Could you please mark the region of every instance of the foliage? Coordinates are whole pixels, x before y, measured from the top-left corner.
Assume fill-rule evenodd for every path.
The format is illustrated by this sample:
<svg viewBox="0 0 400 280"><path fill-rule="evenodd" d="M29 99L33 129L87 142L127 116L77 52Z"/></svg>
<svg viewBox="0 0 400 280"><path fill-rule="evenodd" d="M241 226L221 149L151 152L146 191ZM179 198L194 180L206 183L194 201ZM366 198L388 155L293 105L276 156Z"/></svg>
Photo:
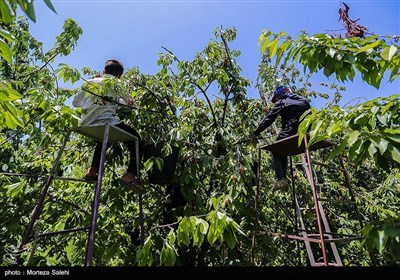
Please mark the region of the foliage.
<svg viewBox="0 0 400 280"><path fill-rule="evenodd" d="M301 64L312 73L323 69L324 76L329 77L334 73L337 80L341 82L349 81L353 81L357 71L360 73L363 80L370 85L378 89L384 76L386 71L390 71L390 82L392 82L399 76L400 56L399 46L394 43L392 43L388 35L386 39L381 39L376 35L368 36L364 39L356 37L348 38L335 38L328 34L316 34L312 36L305 34L300 35L297 41L293 39L284 32L278 34L274 34L269 30L264 30L259 39L261 52L268 51L269 57L275 57L278 64L282 59L286 60L292 60Z"/></svg>
<svg viewBox="0 0 400 280"><path fill-rule="evenodd" d="M377 167L389 175L398 173L400 160L399 129L400 122L398 109L400 100L398 93L385 98L380 97L354 107L344 108L336 106L318 111L311 109L304 114L303 121L299 128L299 145L305 135L309 133L309 145L324 139L337 139L340 144L332 152L329 157L333 158L339 155L345 155L354 163L356 168L361 168L366 161L373 160ZM392 42L388 35L384 40L375 35L364 38L353 37L344 39L340 38L335 38L327 34L318 34L311 36L304 34L300 35L298 40L294 40L284 33L274 34L270 31L264 31L260 38L261 51L274 58L277 64L281 59L300 63L311 72L323 71L324 75L328 77L334 74L339 81L352 81L357 71L361 74L362 80L378 89L385 73L390 73L389 81L393 82L399 75L400 52L399 46ZM380 253L387 246L396 247L396 243L379 243L376 238L375 224L380 224L384 228L396 228L397 224L390 220L388 224L379 220L373 221L364 229L364 243L371 251L376 247ZM373 246L374 242L378 242L380 247ZM396 183L393 189L397 190ZM394 219L399 219L397 214Z"/></svg>
<svg viewBox="0 0 400 280"><path fill-rule="evenodd" d="M278 39L285 35L261 35L264 53L259 69L257 84L262 100L251 100L246 96L251 81L242 76L237 60L241 51L229 49L237 34L235 28L216 28L213 39L191 60L183 61L169 49L159 55L159 71L153 74L144 74L136 67L126 70L119 83L109 80L107 87L119 86L136 102L131 106L119 105L119 116L137 129L146 144L164 142L163 155L171 154L173 145L179 148L178 163L171 183L167 185L150 184L148 174L154 168L161 168L168 163L159 158L150 158L142 163L141 176L146 192L142 195L143 217L137 195L118 184L127 162L123 145L117 144L110 147L103 181L93 262L97 266L223 266L230 265L291 266L307 266L306 248L270 234L296 232L290 193L274 193L270 191L274 181L270 156L247 142L259 121L268 111L270 94L278 83L288 84L295 91L307 97L331 98L328 92L314 92L310 79L313 72L324 67L324 59L339 59L337 55L318 55L315 64L305 51L317 49L322 53L334 43L328 38L312 40L303 35L296 41L288 39L278 47ZM93 140L72 133L60 162L56 178L50 188L42 213L35 226L31 241L23 248L18 248L22 237L67 130L77 125L82 112L69 107L66 101L77 91L58 88L58 80L74 83L100 74L99 70L85 68L80 71L63 63L53 66L55 56L68 56L76 46L82 31L75 21L68 19L61 34L55 38L54 47L43 53L42 44L30 36L28 20L14 17L6 27L10 59L2 59L0 69L2 79L0 91L0 165L2 169L0 199L2 210L0 214L0 249L3 253L2 265L13 264L20 256L22 264L30 266L65 265L83 265L93 190L91 184L59 178L81 178L92 157ZM325 87L334 92L329 106L319 112L313 111L305 119L300 130L301 135L310 127L310 142L330 138L342 144L333 152L344 157L343 167L351 179L365 222L369 222L362 232L365 248L383 253L377 259L381 265L399 265L398 256L394 253L398 245L399 182L398 171L398 95L373 100L352 108L339 108L337 104L345 88L334 84ZM371 80L360 64L380 62L375 67L392 71L393 80L398 74L398 53L380 41L369 50L365 49L370 43L350 39L333 41L339 46L336 52L355 58L355 70ZM346 182L344 175L321 168L315 168L316 184L324 197L349 199L349 190L343 186ZM360 234L360 222L353 208L328 204L327 211L332 228L344 234ZM359 241L340 246L344 264L350 266L370 266L368 253ZM294 173L299 201L306 209L313 206L306 178L298 163L301 157L294 157ZM344 80L351 77L349 66L345 63L332 70ZM332 159L327 151L319 151L312 156L323 163ZM85 84L88 94L103 95L104 89ZM296 66L296 62L304 63L309 72L303 76ZM53 231L76 229L74 233L51 235ZM267 144L274 139L264 138ZM381 161L387 161L388 170Z"/></svg>

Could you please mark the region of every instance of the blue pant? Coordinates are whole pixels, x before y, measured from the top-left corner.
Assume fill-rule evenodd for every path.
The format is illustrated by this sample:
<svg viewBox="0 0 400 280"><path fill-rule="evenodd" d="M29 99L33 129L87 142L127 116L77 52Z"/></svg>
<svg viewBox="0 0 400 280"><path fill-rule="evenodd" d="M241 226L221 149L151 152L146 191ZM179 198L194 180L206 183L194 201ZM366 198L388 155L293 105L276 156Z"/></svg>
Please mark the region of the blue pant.
<svg viewBox="0 0 400 280"><path fill-rule="evenodd" d="M287 170L288 166L288 159L286 155L272 153L272 165L275 171L275 177L277 181L284 179L286 179Z"/></svg>

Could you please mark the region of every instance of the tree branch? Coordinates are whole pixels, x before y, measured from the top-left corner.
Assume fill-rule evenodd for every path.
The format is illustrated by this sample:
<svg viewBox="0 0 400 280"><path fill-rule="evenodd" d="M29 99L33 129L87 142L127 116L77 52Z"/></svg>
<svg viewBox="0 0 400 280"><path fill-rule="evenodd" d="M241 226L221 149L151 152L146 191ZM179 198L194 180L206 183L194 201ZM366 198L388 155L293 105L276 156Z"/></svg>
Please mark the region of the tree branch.
<svg viewBox="0 0 400 280"><path fill-rule="evenodd" d="M187 71L186 73L189 79L189 82L195 86L202 93L206 100L208 104L211 111L214 123L214 124L217 128L218 124L218 123L210 100L205 90L197 84L195 80ZM174 58L178 63L181 62L171 51L166 48L162 46L161 47L169 53L174 56Z"/></svg>

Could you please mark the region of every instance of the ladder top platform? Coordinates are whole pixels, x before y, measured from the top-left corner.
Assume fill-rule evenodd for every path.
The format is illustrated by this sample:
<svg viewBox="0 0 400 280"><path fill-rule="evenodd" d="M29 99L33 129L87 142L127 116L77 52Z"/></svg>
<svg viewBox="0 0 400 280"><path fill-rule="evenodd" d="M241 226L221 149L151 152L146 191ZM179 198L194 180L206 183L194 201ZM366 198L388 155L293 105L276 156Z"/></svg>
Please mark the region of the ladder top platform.
<svg viewBox="0 0 400 280"><path fill-rule="evenodd" d="M92 138L100 142L104 141L103 140L105 127L107 125L100 125L98 126L83 126L77 127L72 129L72 131ZM111 143L121 142L128 141L136 141L138 140L137 136L131 134L118 127L110 125L109 130L108 142Z"/></svg>
<svg viewBox="0 0 400 280"><path fill-rule="evenodd" d="M305 145L303 140L299 148L298 143L298 134L279 140L271 144L265 145L260 147L260 149L267 150L279 154L286 155L290 156L300 154L305 152ZM316 143L315 143L309 147L309 151L317 150L323 148L335 146L334 142L327 140L322 140Z"/></svg>

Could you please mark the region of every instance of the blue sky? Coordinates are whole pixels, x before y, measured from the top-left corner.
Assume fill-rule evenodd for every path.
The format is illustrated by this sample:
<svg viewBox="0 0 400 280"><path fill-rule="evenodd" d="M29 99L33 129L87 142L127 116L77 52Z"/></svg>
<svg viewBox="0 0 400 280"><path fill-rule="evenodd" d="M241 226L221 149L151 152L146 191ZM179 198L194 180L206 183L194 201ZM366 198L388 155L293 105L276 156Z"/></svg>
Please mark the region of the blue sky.
<svg viewBox="0 0 400 280"><path fill-rule="evenodd" d="M343 25L339 18L338 10L341 6L341 2L324 0L314 1L272 1L268 0L260 1L150 1L132 1L51 0L58 14L54 14L42 1L35 1L37 24L31 22L31 33L44 44L45 51L55 43L55 38L61 31L65 19L72 18L80 25L84 32L80 39L76 48L69 56L58 58L52 66L56 66L62 62L79 69L86 67L102 70L105 61L110 58L120 59L126 68L138 67L143 73L152 74L159 70L157 63L159 53L164 52L162 46L168 48L181 60L190 60L207 45L210 39L214 38L213 31L216 27L236 27L238 32L236 41L230 45L232 49L240 50L242 54L238 60L243 75L255 82L261 55L259 51L258 38L264 29L268 28L275 32L284 31L295 38L304 30L309 34L322 33L332 30L340 30L344 37ZM349 15L352 20L360 18L358 23L367 27L370 32L385 35L400 35L400 1L377 0L373 1L347 0L345 3L350 7ZM363 83L359 77L355 82L346 84L347 92L343 97L342 106L354 98L363 96L369 99L377 97L400 93L400 80L389 85L384 81L379 91ZM333 76L327 80L319 74L313 82L334 82ZM248 90L248 97L259 98L257 90L253 87ZM318 100L313 105L318 107ZM80 86L79 82L73 86Z"/></svg>

